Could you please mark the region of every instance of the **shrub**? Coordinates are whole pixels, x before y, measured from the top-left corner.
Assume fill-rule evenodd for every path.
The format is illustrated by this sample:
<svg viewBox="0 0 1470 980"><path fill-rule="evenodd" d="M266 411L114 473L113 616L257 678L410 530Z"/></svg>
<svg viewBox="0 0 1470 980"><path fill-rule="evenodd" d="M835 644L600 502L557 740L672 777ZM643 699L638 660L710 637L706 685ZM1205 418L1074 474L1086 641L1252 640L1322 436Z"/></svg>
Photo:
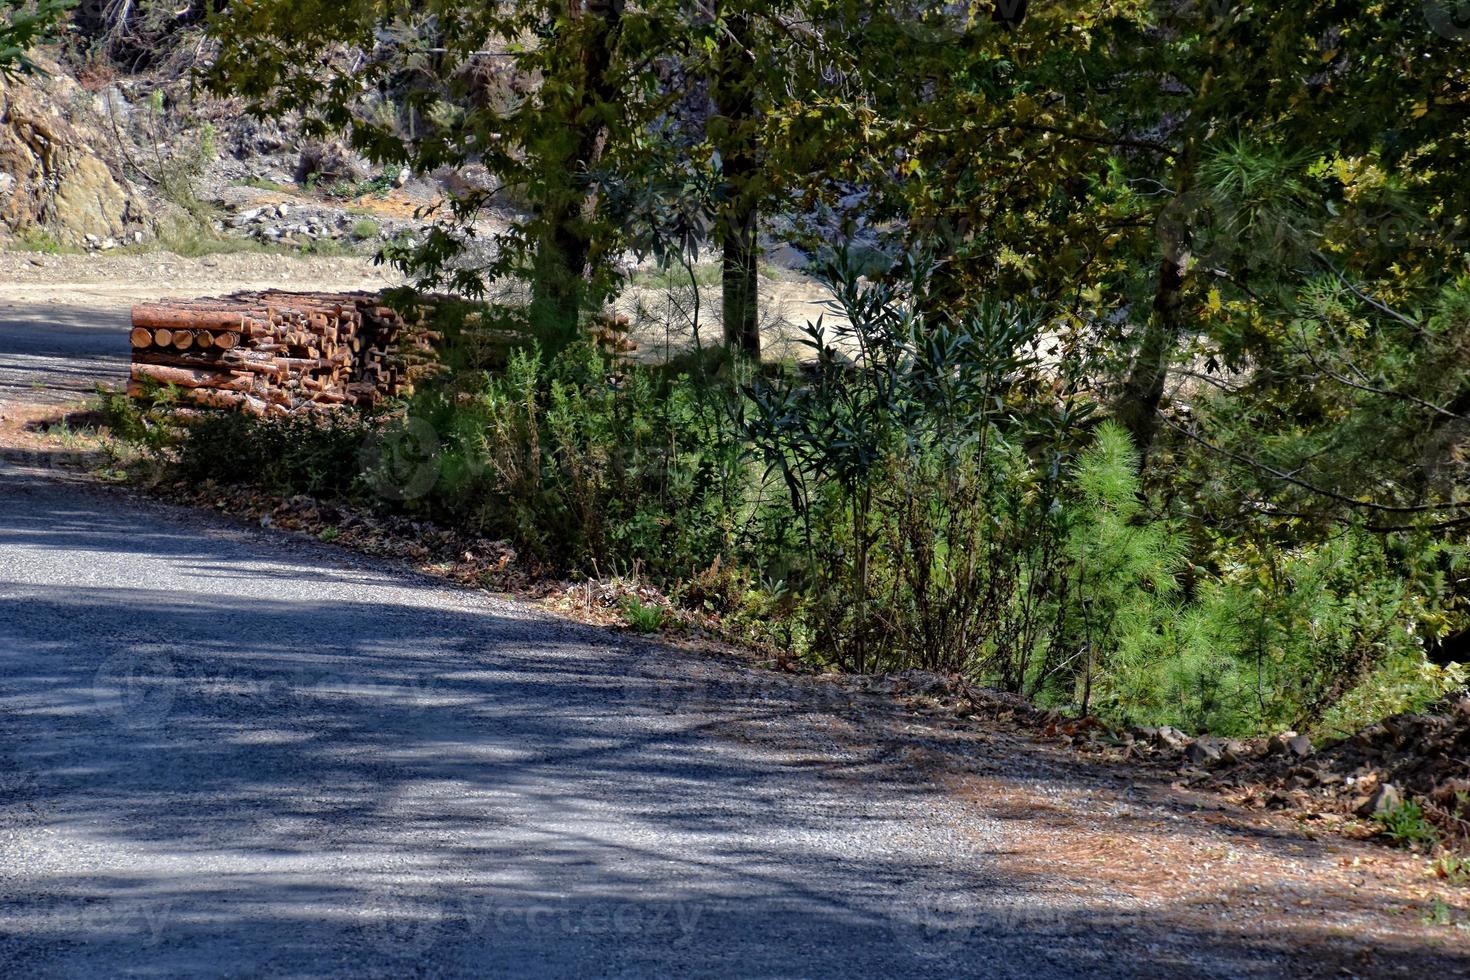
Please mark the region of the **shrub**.
<svg viewBox="0 0 1470 980"><path fill-rule="evenodd" d="M1382 833L1396 843L1406 847L1431 847L1439 842L1439 833L1426 818L1420 805L1412 801L1405 801L1397 806L1379 813L1373 818L1383 827Z"/></svg>
<svg viewBox="0 0 1470 980"><path fill-rule="evenodd" d="M613 363L588 345L576 343L545 364L534 349L513 353L504 375L479 374L474 386L435 390L416 400L409 411L428 422L443 440L440 487L423 506L490 536L513 538L521 551L550 571L586 571L636 562L662 580L688 576L722 556L749 558L761 536L751 527L770 506L760 498L760 475L743 456L732 422L729 393L647 367Z"/></svg>
<svg viewBox="0 0 1470 980"><path fill-rule="evenodd" d="M582 342L545 357L533 346L506 350L525 324L508 312L445 303L438 311L453 371L409 400L394 425L346 414L262 421L234 415L209 416L190 427L177 455L182 475L259 484L280 493L376 494L379 506L425 515L486 537L511 539L536 571L591 575L634 566L687 604L721 618L732 632L857 673L912 668L959 674L1040 700L1125 721L1236 735L1291 727L1329 732L1420 705L1464 683L1464 671L1427 665L1416 626L1427 617L1422 596L1382 537L1348 527L1321 541L1286 545L1265 534L1199 542L1149 501L1130 438L1111 422L1095 423L1081 383L1085 346L1071 341L1047 318L1021 305L981 302L962 315L937 315L924 293L927 269L915 260L904 276L867 282L839 264L828 268L837 316L806 331L814 363L759 373L698 354L675 369L621 362ZM653 612L629 606L630 623L652 623ZM1057 355L1041 363L1043 329Z"/></svg>
<svg viewBox="0 0 1470 980"><path fill-rule="evenodd" d="M641 633L654 633L663 627L667 611L656 605L645 605L636 596L626 596L622 602L622 608L630 627Z"/></svg>
<svg viewBox="0 0 1470 980"><path fill-rule="evenodd" d="M361 456L364 444L380 428L372 420L346 413L301 414L275 419L258 419L239 413L208 413L192 423L178 451L177 470L184 478L256 485L279 494L348 495L361 490Z"/></svg>

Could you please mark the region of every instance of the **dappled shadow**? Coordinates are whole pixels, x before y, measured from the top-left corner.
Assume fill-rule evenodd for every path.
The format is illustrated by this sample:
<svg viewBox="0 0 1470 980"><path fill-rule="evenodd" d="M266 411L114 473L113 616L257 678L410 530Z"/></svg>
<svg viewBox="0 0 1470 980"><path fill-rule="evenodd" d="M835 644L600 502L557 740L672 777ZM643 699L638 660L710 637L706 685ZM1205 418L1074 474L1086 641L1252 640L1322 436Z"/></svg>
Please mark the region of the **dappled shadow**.
<svg viewBox="0 0 1470 980"><path fill-rule="evenodd" d="M0 403L19 402L43 404L67 402L92 393L98 383L122 383L127 380L130 349L128 336L129 312L125 306L116 310L47 305L18 308L0 307Z"/></svg>
<svg viewBox="0 0 1470 980"><path fill-rule="evenodd" d="M914 743L953 755L976 750L958 735L907 733L900 713L878 714L858 739L841 731L853 715L848 694L679 654L660 645L566 623L431 580L350 560L327 548L224 527L214 518L0 472L0 852L9 876L0 899L0 970L9 975L681 975L1269 976L1299 970L1291 935L1228 933L1191 919L1139 915L1002 866L1026 815L956 799L905 761ZM1027 778L1051 792L1097 786L1098 774L1038 756ZM1137 833L1207 832L1139 823ZM1044 819L1067 821L1064 803Z"/></svg>

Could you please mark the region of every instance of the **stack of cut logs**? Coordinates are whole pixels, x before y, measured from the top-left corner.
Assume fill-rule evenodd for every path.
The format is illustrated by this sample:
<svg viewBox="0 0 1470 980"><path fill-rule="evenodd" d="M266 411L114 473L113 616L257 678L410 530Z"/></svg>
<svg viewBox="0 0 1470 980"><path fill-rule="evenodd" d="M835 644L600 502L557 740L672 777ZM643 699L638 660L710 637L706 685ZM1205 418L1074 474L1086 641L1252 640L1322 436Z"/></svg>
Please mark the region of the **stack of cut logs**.
<svg viewBox="0 0 1470 980"><path fill-rule="evenodd" d="M278 416L345 405L370 406L385 397L412 394L414 382L438 369L433 347L439 337L425 326L430 307L418 307L407 317L384 305L376 294L307 294L269 292L236 294L229 297L137 305L133 308L131 339L133 354L130 394L141 398L169 385L180 392L180 400L200 406L241 410L260 416Z"/></svg>

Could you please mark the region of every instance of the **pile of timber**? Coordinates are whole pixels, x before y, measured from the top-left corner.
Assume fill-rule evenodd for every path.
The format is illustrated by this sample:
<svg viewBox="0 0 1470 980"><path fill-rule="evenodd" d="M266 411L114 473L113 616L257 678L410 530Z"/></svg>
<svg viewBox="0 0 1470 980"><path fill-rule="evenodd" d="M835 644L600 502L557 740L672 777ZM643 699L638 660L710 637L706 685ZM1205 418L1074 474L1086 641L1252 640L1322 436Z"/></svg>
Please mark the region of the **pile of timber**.
<svg viewBox="0 0 1470 980"><path fill-rule="evenodd" d="M206 407L242 410L258 416L280 416L299 411L326 410L346 405L371 406L386 397L412 394L414 383L437 370L434 345L440 338L426 326L431 306L421 306L404 315L385 305L375 293L305 294L272 291L241 293L226 297L136 305L132 312L131 344L133 350L130 395L143 398L168 385L178 390L182 401Z"/></svg>

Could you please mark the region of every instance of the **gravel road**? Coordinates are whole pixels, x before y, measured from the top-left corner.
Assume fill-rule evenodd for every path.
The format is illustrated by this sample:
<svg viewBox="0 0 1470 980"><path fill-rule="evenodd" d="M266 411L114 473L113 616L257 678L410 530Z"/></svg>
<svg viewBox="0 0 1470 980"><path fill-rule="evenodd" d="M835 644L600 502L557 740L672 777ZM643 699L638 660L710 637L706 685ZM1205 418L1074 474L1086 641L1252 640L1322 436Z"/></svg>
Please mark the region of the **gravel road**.
<svg viewBox="0 0 1470 980"><path fill-rule="evenodd" d="M966 742L965 764L982 773L1005 769L1004 787L963 792L916 759L959 750L902 730L858 727L835 687L779 678L551 618L528 607L364 561L327 546L0 464L0 976L38 976L861 976L1112 977L1305 975L1370 943L1419 975L1470 965L1387 920L1370 888L1336 911L1322 872L1356 850L1303 849L1303 841L1187 823L1176 805L1145 807L1144 798L1020 743ZM1237 850L1234 885L1253 863L1281 872L1239 922L1198 902L1225 891L1207 875L1184 902L1158 900L1166 865L1198 869L1221 847ZM1153 827L1164 828L1114 860L1153 879L1145 891L1068 873L1108 822ZM1300 905L1299 894L1317 895L1315 918L1282 924L1258 909ZM1156 849L1167 836L1205 849L1182 858ZM1013 793L1046 810L1023 819Z"/></svg>
<svg viewBox="0 0 1470 980"><path fill-rule="evenodd" d="M865 785L831 777L843 759L791 758L707 732L734 714L778 719L791 705L740 691L732 676L683 671L658 648L530 613L516 604L357 564L330 550L225 528L176 510L101 495L6 469L0 472L0 594L6 808L0 830L4 924L0 972L8 976L673 975L837 976L926 974L954 958L992 964L994 976L1057 973L1015 922L1055 911L1023 902L991 868L1001 829L909 781ZM1097 974L1104 949L1065 972Z"/></svg>

